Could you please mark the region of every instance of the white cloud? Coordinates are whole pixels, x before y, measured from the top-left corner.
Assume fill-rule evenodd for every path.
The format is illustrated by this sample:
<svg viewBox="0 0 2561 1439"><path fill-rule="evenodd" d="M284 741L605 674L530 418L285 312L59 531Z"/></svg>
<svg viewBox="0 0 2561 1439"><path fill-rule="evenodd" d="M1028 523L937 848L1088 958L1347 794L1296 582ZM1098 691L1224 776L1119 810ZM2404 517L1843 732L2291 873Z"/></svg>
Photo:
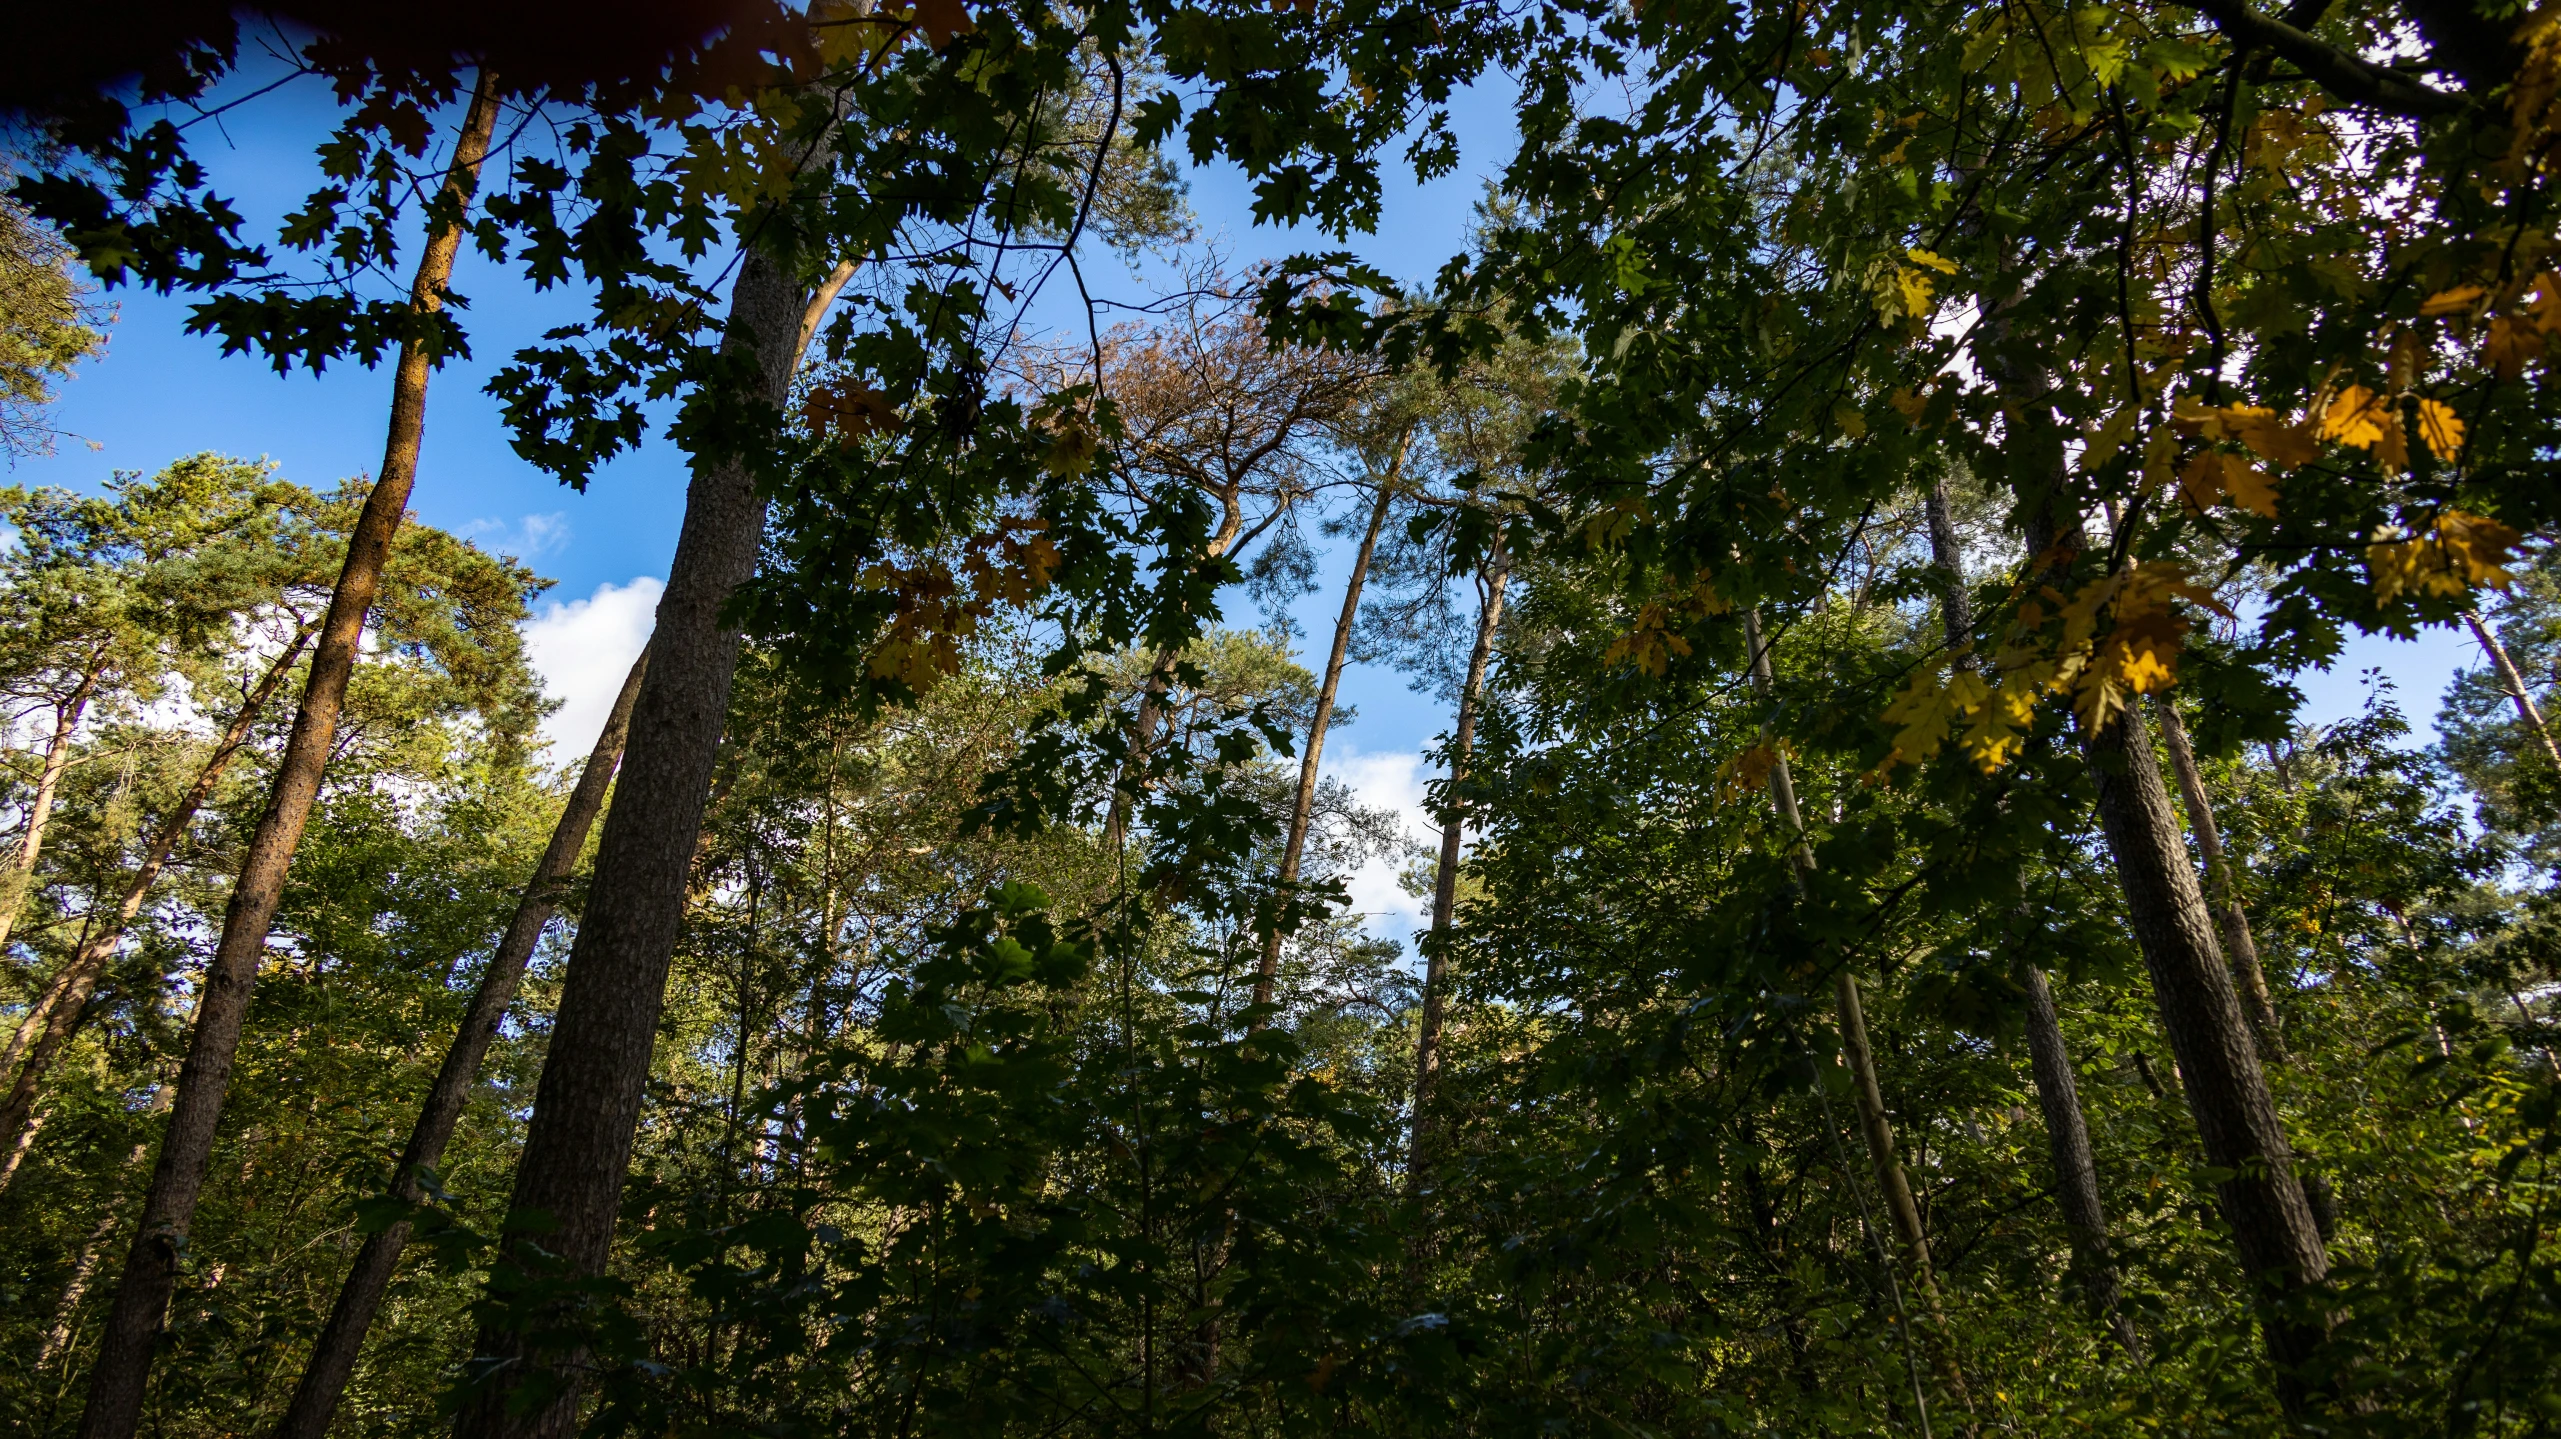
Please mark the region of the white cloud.
<svg viewBox="0 0 2561 1439"><path fill-rule="evenodd" d="M520 561L529 561L564 546L572 535L567 512L525 515L512 523L492 518L474 519L459 527L458 532L482 546L514 557Z"/></svg>
<svg viewBox="0 0 2561 1439"><path fill-rule="evenodd" d="M573 763L589 753L629 669L650 636L663 584L658 578L642 576L625 585L604 584L586 599L551 602L523 626L529 657L548 695L563 704L541 727L555 763Z"/></svg>
<svg viewBox="0 0 2561 1439"><path fill-rule="evenodd" d="M1353 790L1362 806L1392 811L1399 817L1409 838L1436 846L1440 830L1425 807L1427 786L1437 773L1425 766L1420 752L1366 752L1330 743L1321 762L1322 772ZM1397 876L1408 860L1402 855L1372 859L1347 879L1353 913L1367 916L1371 930L1384 936L1407 937L1428 922L1428 901L1404 893Z"/></svg>

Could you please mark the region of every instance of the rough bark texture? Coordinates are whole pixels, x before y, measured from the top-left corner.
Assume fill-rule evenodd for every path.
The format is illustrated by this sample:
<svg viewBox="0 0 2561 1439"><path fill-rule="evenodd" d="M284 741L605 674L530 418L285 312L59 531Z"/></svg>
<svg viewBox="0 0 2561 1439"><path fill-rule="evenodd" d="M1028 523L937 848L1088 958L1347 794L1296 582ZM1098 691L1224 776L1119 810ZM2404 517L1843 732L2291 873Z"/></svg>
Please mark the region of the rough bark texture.
<svg viewBox="0 0 2561 1439"><path fill-rule="evenodd" d="M1498 554L1484 572L1479 621L1459 699L1451 748L1451 759L1430 925L1423 947L1426 967L1417 1037L1415 1085L1410 1132L1409 1183L1420 1183L1428 1168L1431 1096L1439 1065L1448 978L1447 946L1454 921L1455 891L1464 835L1464 808L1455 791L1466 778L1487 667L1500 625L1510 565Z"/></svg>
<svg viewBox="0 0 2561 1439"><path fill-rule="evenodd" d="M226 914L223 932L203 978L197 1017L152 1184L102 1340L79 1432L82 1439L130 1439L138 1423L153 1352L201 1191L249 999L292 858L318 790L361 641L361 633L415 479L428 381L437 357L430 345L411 337L399 349L384 466L359 516L309 670L303 699ZM454 207L432 228L414 279L410 305L420 315L440 309L462 233L459 209L474 191L498 110L493 77L483 71L471 101L443 192Z"/></svg>
<svg viewBox="0 0 2561 1439"><path fill-rule="evenodd" d="M72 694L56 705L56 720L11 868L5 880L5 896L0 898L0 950L4 950L28 896L62 776L68 768L77 727L104 672L103 650ZM12 1042L12 1052L23 1047L25 1028L22 1024L20 1037Z"/></svg>
<svg viewBox="0 0 2561 1439"><path fill-rule="evenodd" d="M99 978L195 816L245 742L252 727L288 677L311 635L305 628L279 654L250 693L187 790L160 823L108 924L85 933L71 960L39 999L22 1031L33 1039L18 1061L9 1092L0 1101L0 1190L5 1188L20 1167L37 1121L34 1106L48 1075L73 1036Z"/></svg>
<svg viewBox="0 0 2561 1439"><path fill-rule="evenodd" d="M519 1228L500 1259L506 1273L593 1276L605 1268L655 1040L672 953L682 924L695 848L724 726L742 635L721 617L724 604L755 568L768 507L744 456L722 456L698 464L650 646L649 666L634 708L616 799L606 819L584 916L573 946L510 1207L511 1225L538 1217L550 1227L538 1235ZM474 1350L483 1381L457 1418L456 1433L470 1439L569 1432L577 1406L574 1379L554 1366L562 1356L528 1355L516 1321L484 1327ZM808 297L787 264L751 247L734 282L725 348L754 355L759 379L741 401L772 413L786 399ZM554 1398L528 1413L509 1413L508 1398L535 1365L560 1386Z"/></svg>
<svg viewBox="0 0 2561 1439"><path fill-rule="evenodd" d="M1331 719L1369 567L1395 494L1391 484L1382 482L1346 585L1344 598L1308 735L1290 824L1279 869L1279 887L1284 894L1298 878L1318 784L1321 754ZM1253 1002L1259 1006L1272 1003L1283 937L1276 928L1267 940L1257 970Z"/></svg>
<svg viewBox="0 0 2561 1439"><path fill-rule="evenodd" d="M2487 626L2476 611L2465 610L2465 619L2485 653L2492 661L2505 690L2523 722L2557 772L2561 772L2561 753L2521 673L2495 632Z"/></svg>
<svg viewBox="0 0 2561 1439"><path fill-rule="evenodd" d="M423 1194L421 1174L438 1166L527 965L557 906L611 785L648 661L646 650L631 669L509 925L482 976L440 1070L429 1089L395 1173L390 1193L397 1200L415 1204ZM277 1432L278 1439L323 1439L412 1230L403 1219L369 1236L353 1262Z"/></svg>
<svg viewBox="0 0 2561 1439"><path fill-rule="evenodd" d="M2247 916L2239 902L2208 794L2185 727L2173 703L2157 695L2151 703L2190 820L2190 829L2206 868L2212 906L2247 1017L2266 1061L2282 1064L2288 1060L2278 1020Z"/></svg>
<svg viewBox="0 0 2561 1439"><path fill-rule="evenodd" d="M2293 1168L2292 1154L2203 898L2189 864L2151 748L2141 740L2139 715L2129 709L2092 734L2085 743L2097 781L2099 813L2156 995L2155 999L2208 1163L2231 1174L2216 1186L2219 1205L2245 1268L2270 1299L2321 1281L2328 1274L2325 1247ZM2322 1336L2319 1324L2269 1312L2264 1331L2290 1402L2300 1402L2298 1371Z"/></svg>

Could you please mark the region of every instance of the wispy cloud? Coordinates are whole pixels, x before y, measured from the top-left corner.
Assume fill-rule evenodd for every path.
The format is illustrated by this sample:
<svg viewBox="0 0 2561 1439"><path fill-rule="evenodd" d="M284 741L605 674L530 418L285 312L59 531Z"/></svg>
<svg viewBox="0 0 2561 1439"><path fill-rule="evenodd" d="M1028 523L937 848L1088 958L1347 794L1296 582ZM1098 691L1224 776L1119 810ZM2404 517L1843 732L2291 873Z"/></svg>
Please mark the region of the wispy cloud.
<svg viewBox="0 0 2561 1439"><path fill-rule="evenodd" d="M510 555L521 561L530 561L565 546L572 534L567 512L524 515L513 522L491 518L474 519L458 527L458 533L480 544L483 548Z"/></svg>

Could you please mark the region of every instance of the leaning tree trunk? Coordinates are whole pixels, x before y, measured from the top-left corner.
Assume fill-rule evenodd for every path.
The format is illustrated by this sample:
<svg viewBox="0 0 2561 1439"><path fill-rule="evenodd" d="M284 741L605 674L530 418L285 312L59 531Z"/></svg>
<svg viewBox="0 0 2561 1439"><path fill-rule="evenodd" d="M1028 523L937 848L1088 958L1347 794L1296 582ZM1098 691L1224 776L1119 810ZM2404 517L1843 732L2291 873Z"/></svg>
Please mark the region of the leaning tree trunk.
<svg viewBox="0 0 2561 1439"><path fill-rule="evenodd" d="M2211 903L2250 1024L2267 1061L2282 1064L2288 1059L2263 967L2246 914L2239 900L2210 800L2186 730L2174 704L2165 696L2153 696L2151 706L2189 817L2191 831L2206 868Z"/></svg>
<svg viewBox="0 0 2561 1439"><path fill-rule="evenodd" d="M594 821L603 808L648 661L646 649L632 667L498 947L483 974L439 1072L430 1087L391 1182L390 1197L414 1205L423 1195L422 1175L438 1166L532 953L555 912ZM367 1238L352 1265L276 1434L277 1439L323 1439L411 1232L411 1221L402 1218Z"/></svg>
<svg viewBox="0 0 2561 1439"><path fill-rule="evenodd" d="M2131 1322L2122 1309L2122 1282L2110 1248L2109 1230L2074 1069L2046 975L2023 955L2013 965L2027 998L2026 1031L2039 1106L2048 1132L2058 1202L2072 1246L2076 1270L2093 1305L2127 1353L2139 1359L2143 1352ZM1944 479L1940 479L1925 498L1925 514L1941 591L1943 621L1947 642L1958 666L1971 671L1979 666L1971 651L1974 618L1964 570L1962 548L1951 517Z"/></svg>
<svg viewBox="0 0 2561 1439"><path fill-rule="evenodd" d="M2464 618L2499 675L2504 689L2525 725L2557 773L2561 773L2561 753L2521 673L2497 635L2482 619L2477 611L2466 608Z"/></svg>
<svg viewBox="0 0 2561 1439"><path fill-rule="evenodd" d="M604 828L581 926L574 941L509 1210L512 1223L541 1215L551 1227L538 1237L520 1228L510 1237L499 1261L503 1271L594 1276L607 1264L707 796L721 741L742 635L722 614L729 597L753 575L768 509L747 456L730 453L699 462L650 645L649 665L632 714L622 773ZM460 1439L566 1434L575 1418L574 1355L529 1352L524 1331L545 1326L535 1315L500 1316L482 1327L474 1352L489 1375L456 1419ZM787 397L809 298L789 263L750 246L734 283L724 349L753 357L757 372L743 393L722 400L772 416ZM510 1395L535 1366L561 1381L556 1398L528 1412L511 1412Z"/></svg>
<svg viewBox="0 0 2561 1439"><path fill-rule="evenodd" d="M36 1101L47 1076L72 1038L97 983L166 864L261 715L292 670L312 632L306 627L284 648L249 694L188 788L151 837L110 921L85 933L71 960L39 999L22 1032L33 1037L17 1066L8 1092L0 1106L0 1189L13 1180L34 1135Z"/></svg>
<svg viewBox="0 0 2561 1439"><path fill-rule="evenodd" d="M498 110L494 78L484 68L474 91L413 284L409 311L418 324L400 345L384 464L357 521L310 667L303 699L227 911L223 932L205 973L194 1029L159 1159L102 1342L79 1432L82 1439L130 1439L138 1423L151 1361L205 1176L250 996L294 852L319 789L369 610L414 482L429 378L439 356L422 320L441 308L463 230L463 212L476 188Z"/></svg>
<svg viewBox="0 0 2561 1439"><path fill-rule="evenodd" d="M93 660L77 687L56 706L56 719L17 850L0 896L0 953L4 951L31 890L51 813L57 800L61 779L69 766L77 727L105 670L102 650ZM11 1045L12 1054L24 1044L25 1025Z"/></svg>
<svg viewBox="0 0 2561 1439"><path fill-rule="evenodd" d="M2327 1328L2286 1301L2327 1278L2327 1255L2314 1215L2294 1170L2292 1152L2138 712L2129 706L2083 737L2083 746L2095 781L2101 826L2124 892L2131 927L2145 958L2165 1036L2173 1051L2207 1162L2226 1176L2215 1184L2219 1207L2254 1292L2283 1404L2299 1413L2310 1394L2305 1371ZM2031 554L2068 564L2078 532L2063 533L2048 514L2037 513L2027 529Z"/></svg>
<svg viewBox="0 0 2561 1439"><path fill-rule="evenodd" d="M1299 875L1318 785L1320 762L1367 575L1395 494L1391 475L1380 480L1378 495L1349 575L1327 665L1316 700L1278 876L1278 890L1285 897ZM1283 937L1276 923L1258 964L1253 1001L1258 1008L1272 1004Z"/></svg>
<svg viewBox="0 0 2561 1439"><path fill-rule="evenodd" d="M1926 1234L1908 1178L1897 1153L1889 1112L1885 1105L1855 972L1845 963L1838 967L1834 979L1837 1015L1851 1075L1863 1141L1893 1227L1934 1315L1939 1307L1939 1287ZM1816 870L1785 755L1773 752L1767 783L1776 813L1792 838L1790 858L1799 886ZM1774 688L1773 671L1755 610L1745 615L1751 682L1765 700Z"/></svg>
<svg viewBox="0 0 2561 1439"><path fill-rule="evenodd" d="M1430 1106L1441 1060L1441 1039L1449 984L1447 950L1452 938L1458 871L1464 837L1465 807L1457 792L1467 779L1488 665L1502 615L1510 567L1498 551L1482 573L1483 588L1478 625L1456 713L1442 813L1442 830L1429 930L1423 942L1426 966L1418 1026L1408 1169L1410 1185L1422 1185L1429 1168L1431 1135Z"/></svg>

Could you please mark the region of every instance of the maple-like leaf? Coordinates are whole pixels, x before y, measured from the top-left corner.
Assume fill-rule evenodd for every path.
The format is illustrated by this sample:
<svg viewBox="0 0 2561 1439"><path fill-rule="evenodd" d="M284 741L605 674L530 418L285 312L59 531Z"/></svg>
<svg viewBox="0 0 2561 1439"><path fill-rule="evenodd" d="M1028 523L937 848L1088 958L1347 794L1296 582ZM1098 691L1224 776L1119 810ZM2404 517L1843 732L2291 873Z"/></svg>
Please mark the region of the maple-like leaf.
<svg viewBox="0 0 2561 1439"><path fill-rule="evenodd" d="M2370 448L2383 438L2383 425L2391 417L2384 401L2363 385L2351 384L2337 394L2324 412L2320 426L2320 438L2359 448Z"/></svg>
<svg viewBox="0 0 2561 1439"><path fill-rule="evenodd" d="M2428 448L2441 460L2453 462L2461 452L2465 431L2464 423L2450 407L2434 399L2422 397L2416 401L2419 430Z"/></svg>

